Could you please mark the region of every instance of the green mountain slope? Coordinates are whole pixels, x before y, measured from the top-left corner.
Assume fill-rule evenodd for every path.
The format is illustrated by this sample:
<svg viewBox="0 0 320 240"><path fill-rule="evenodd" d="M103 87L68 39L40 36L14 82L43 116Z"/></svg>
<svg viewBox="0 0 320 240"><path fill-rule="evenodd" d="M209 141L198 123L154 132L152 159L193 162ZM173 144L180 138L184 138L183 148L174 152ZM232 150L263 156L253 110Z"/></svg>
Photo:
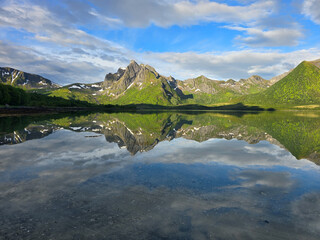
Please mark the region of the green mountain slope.
<svg viewBox="0 0 320 240"><path fill-rule="evenodd" d="M197 78L180 81L173 78L160 75L154 68L148 65L138 64L133 60L126 68L119 68L116 73L110 73L106 75L104 81L93 84L73 84L56 89L50 90L45 93L50 96L61 97L67 99L75 99L96 104L117 104L121 105L132 104L151 104L168 106L173 105L190 104L211 105L230 102L232 99L240 97L246 94L259 92L267 88L270 84L270 82L258 76L253 76L247 79L242 79L238 82L231 79L227 81L212 80L203 76Z"/></svg>
<svg viewBox="0 0 320 240"><path fill-rule="evenodd" d="M50 106L59 107L82 106L86 107L88 106L93 106L87 102L71 99L73 100L68 100L58 97L52 97L41 94L35 93L27 92L23 89L0 83L0 105L7 105L5 104L16 106Z"/></svg>
<svg viewBox="0 0 320 240"><path fill-rule="evenodd" d="M144 76L139 80L137 80L131 83L121 94L111 101L112 103L119 104L137 104L144 103L148 104L167 105L176 105L181 103L181 99L177 93L169 83L166 79L147 67L143 67L140 72Z"/></svg>
<svg viewBox="0 0 320 240"><path fill-rule="evenodd" d="M82 101L87 101L88 103L97 104L103 104L109 101L109 97L103 94L97 94L101 92L102 88L102 84L100 83L88 84L74 83L60 88L47 91L43 94L54 97L59 97L70 100L74 99Z"/></svg>
<svg viewBox="0 0 320 240"><path fill-rule="evenodd" d="M300 63L296 68L285 77L270 87L266 90L254 95L250 95L243 99L243 102L249 104L268 105L291 106L297 105L301 105L320 104L320 69L316 65L311 62L303 61L305 62Z"/></svg>
<svg viewBox="0 0 320 240"><path fill-rule="evenodd" d="M240 103L250 105L258 105L264 107L275 107L285 108L315 106L320 107L320 60L309 62L303 62L294 69L278 76L269 81L255 75L247 79L242 79L238 81L231 80L225 81L213 80L203 76L182 81L160 75L154 68L148 65L139 64L132 60L126 68L119 68L116 73L110 73L106 75L104 81L91 84L76 83L58 88L49 80L43 80L40 76L27 74L20 71L2 67L1 80L6 84L21 86L28 88L37 87L31 91L49 96L63 98L69 100L74 100L85 101L92 104L116 104L120 105L135 104L149 104L169 106L190 104L205 105L223 105ZM32 76L36 76L33 82L30 80Z"/></svg>
<svg viewBox="0 0 320 240"><path fill-rule="evenodd" d="M169 105L176 105L181 103L181 99L168 79L157 73L155 69L147 65L139 65L134 61L131 62L126 69L119 69L117 73L111 74L112 73L107 74L104 81L93 84L73 84L57 89L49 91L46 94L50 96L55 96L67 99L75 99L85 101L96 104L117 104L121 105L146 103L146 104Z"/></svg>

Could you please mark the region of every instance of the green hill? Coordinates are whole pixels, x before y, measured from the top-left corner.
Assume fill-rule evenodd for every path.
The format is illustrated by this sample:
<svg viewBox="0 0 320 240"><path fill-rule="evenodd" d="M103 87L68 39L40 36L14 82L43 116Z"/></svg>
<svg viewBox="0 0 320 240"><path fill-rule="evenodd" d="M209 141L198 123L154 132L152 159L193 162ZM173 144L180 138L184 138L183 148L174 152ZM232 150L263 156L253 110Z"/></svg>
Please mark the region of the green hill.
<svg viewBox="0 0 320 240"><path fill-rule="evenodd" d="M6 104L14 106L39 106L62 107L70 107L79 106L83 107L94 106L87 102L71 99L72 100L67 100L63 98L57 97L52 97L41 94L35 93L27 92L23 89L0 83L0 105L6 105Z"/></svg>
<svg viewBox="0 0 320 240"><path fill-rule="evenodd" d="M311 62L303 61L291 72L285 77L270 87L266 90L256 94L249 95L243 99L243 102L247 104L254 104L266 106L285 106L287 107L299 105L305 105L320 104L320 68L316 66L317 61Z"/></svg>

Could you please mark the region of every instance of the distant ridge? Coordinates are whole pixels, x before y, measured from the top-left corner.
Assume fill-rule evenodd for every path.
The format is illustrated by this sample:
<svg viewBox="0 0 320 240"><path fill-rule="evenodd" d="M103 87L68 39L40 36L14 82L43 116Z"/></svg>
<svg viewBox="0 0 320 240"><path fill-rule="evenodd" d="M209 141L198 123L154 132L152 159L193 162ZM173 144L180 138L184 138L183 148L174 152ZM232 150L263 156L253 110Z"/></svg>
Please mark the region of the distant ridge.
<svg viewBox="0 0 320 240"><path fill-rule="evenodd" d="M266 90L254 95L250 95L246 97L245 102L246 103L265 105L267 104L271 105L272 104L287 106L294 105L320 104L320 70L319 66L320 60L314 61L304 61L301 63L286 76Z"/></svg>
<svg viewBox="0 0 320 240"><path fill-rule="evenodd" d="M226 81L214 80L208 78L202 75L198 77L188 79L183 81L177 80L171 76L167 77L160 74L151 66L143 64L139 64L133 60L130 63L126 68L119 68L116 73L107 73L103 81L89 84L79 83L75 83L61 87L47 79L38 75L26 73L12 68L0 68L1 80L4 84L22 87L28 89L39 89L38 92L51 96L60 97L70 100L78 100L85 101L96 104L115 104L119 105L140 104L146 104L168 106L191 105L213 106L218 105L224 105L240 103L265 107L281 106L308 105L314 104L320 108L320 59L309 62L305 61L301 63L295 68L287 72L268 80L256 75L237 81L230 79Z"/></svg>
<svg viewBox="0 0 320 240"><path fill-rule="evenodd" d="M59 85L54 83L50 80L38 75L25 72L13 68L7 67L0 67L0 83L8 84L14 86L23 87L29 89L44 89L57 88L61 86Z"/></svg>

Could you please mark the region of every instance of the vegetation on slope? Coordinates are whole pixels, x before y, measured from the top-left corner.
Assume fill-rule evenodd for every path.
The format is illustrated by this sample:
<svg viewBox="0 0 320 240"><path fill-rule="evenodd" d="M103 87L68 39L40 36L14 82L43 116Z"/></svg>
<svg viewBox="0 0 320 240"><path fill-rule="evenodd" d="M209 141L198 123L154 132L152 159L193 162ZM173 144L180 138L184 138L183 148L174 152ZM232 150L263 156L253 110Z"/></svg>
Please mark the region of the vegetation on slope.
<svg viewBox="0 0 320 240"><path fill-rule="evenodd" d="M272 85L270 81L264 79L258 76L252 76L247 79L242 79L237 82L231 79L227 81L222 81L212 80L202 76L194 79L190 79L183 81L179 81L172 78L166 78L158 74L155 69L147 65L139 65L133 61L129 65L126 69L112 75L111 81L108 77L106 82L94 84L73 84L59 88L43 89L37 89L30 93L9 89L2 93L2 99L0 104L21 105L42 105L51 106L55 104L68 106L80 104L81 101L89 104L117 104L122 106L132 104L151 104L160 106L203 105L205 106L235 104L235 103L261 106L282 108L301 107L301 108L312 107L320 108L320 61L307 62L305 61L300 64L286 76L279 81ZM16 70L10 75L6 74L7 78L18 79L22 73ZM33 92L41 93L47 96L42 97ZM48 84L43 79L41 84ZM112 79L116 76L121 79ZM62 99L68 100L65 103ZM26 82L31 80L24 79ZM54 98L45 98L49 96Z"/></svg>
<svg viewBox="0 0 320 240"><path fill-rule="evenodd" d="M64 106L62 107L83 106L94 106L86 102L72 99L68 100L58 97L52 97L36 93L27 92L22 89L10 86L11 85L0 84L0 105L7 105L5 104L16 106L46 106L57 107Z"/></svg>
<svg viewBox="0 0 320 240"><path fill-rule="evenodd" d="M258 114L246 114L240 117L231 115L227 112L221 113L208 113L192 115L190 114L179 114L171 112L152 113L144 114L122 113L94 113L84 116L78 116L74 115L55 117L46 123L50 125L63 127L71 130L84 128L88 131L98 132L105 135L108 141L123 142L121 143L129 144L134 154L138 150L149 150L155 146L160 141L181 137L201 142L212 138L237 139L246 141L249 143L257 143L260 141L268 141L281 147L284 147L292 153L297 159L306 158L320 164L320 130L319 113L315 112L304 114L293 112L279 112L272 113L266 112ZM15 118L10 120L5 118L0 118L0 132L10 132L19 129L23 129L26 125L25 118ZM40 117L38 124L46 125ZM135 149L134 145L140 145ZM33 122L38 119L32 119Z"/></svg>
<svg viewBox="0 0 320 240"><path fill-rule="evenodd" d="M117 98L111 101L111 103L116 104L122 105L131 104L142 104L142 103L146 104L165 105L163 106L172 105L176 105L180 103L180 98L177 94L163 77L156 78L156 77L151 71L146 71L146 75L144 80L141 84L133 83L133 85L124 92Z"/></svg>
<svg viewBox="0 0 320 240"><path fill-rule="evenodd" d="M260 93L248 96L243 99L244 103L253 104L264 105L262 106L270 105L291 106L295 105L299 105L320 104L320 69L311 63L304 61L297 66L294 70L281 80L270 87L266 90Z"/></svg>

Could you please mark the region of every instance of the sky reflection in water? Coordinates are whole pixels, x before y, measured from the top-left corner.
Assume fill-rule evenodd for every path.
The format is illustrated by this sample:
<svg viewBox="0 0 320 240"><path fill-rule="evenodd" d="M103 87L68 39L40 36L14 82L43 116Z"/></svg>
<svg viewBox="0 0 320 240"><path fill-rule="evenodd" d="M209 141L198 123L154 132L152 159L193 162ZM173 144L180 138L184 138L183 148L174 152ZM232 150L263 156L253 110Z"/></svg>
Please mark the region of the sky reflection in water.
<svg viewBox="0 0 320 240"><path fill-rule="evenodd" d="M59 130L45 137L15 145L4 145L0 147L1 170L0 179L0 226L0 236L5 239L183 239L318 239L320 232L320 168L314 163L303 159L297 160L291 153L280 147L265 141L254 144L239 140L210 139L201 143L183 138L160 142L152 150L132 155L124 148L119 148L116 143L108 143L103 135L85 132L75 132L68 130Z"/></svg>

